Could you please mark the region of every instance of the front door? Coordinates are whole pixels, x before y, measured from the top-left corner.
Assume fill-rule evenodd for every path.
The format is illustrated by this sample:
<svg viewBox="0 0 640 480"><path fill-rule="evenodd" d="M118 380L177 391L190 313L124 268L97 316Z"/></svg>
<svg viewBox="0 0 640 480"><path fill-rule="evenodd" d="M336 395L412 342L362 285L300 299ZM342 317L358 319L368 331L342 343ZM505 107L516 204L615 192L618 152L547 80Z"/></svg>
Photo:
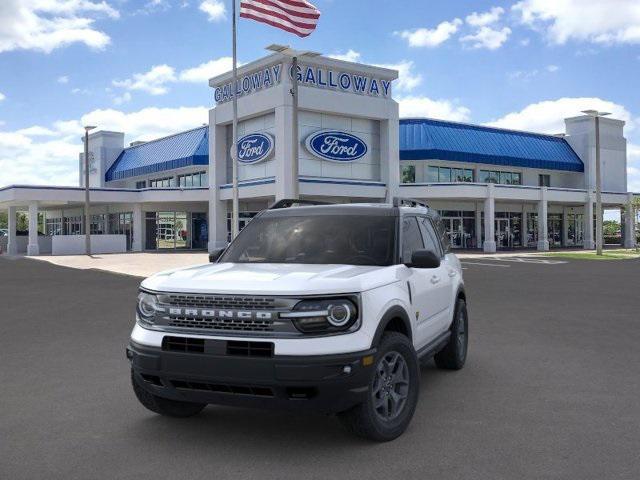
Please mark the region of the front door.
<svg viewBox="0 0 640 480"><path fill-rule="evenodd" d="M409 268L410 272L409 282L412 292L412 302L414 318L416 344L418 348L424 346L440 332L443 321L449 317L450 289L450 281L446 267L443 263L439 268L431 269ZM413 250L425 248L432 251L442 257L442 251L435 243L435 234L432 236L428 234L425 225L429 220L423 217L404 217L403 221L402 244L403 263L409 262L410 256Z"/></svg>
<svg viewBox="0 0 640 480"><path fill-rule="evenodd" d="M510 226L510 222L508 218L499 218L495 220L495 239L497 248L507 249L513 247L513 239L511 230Z"/></svg>

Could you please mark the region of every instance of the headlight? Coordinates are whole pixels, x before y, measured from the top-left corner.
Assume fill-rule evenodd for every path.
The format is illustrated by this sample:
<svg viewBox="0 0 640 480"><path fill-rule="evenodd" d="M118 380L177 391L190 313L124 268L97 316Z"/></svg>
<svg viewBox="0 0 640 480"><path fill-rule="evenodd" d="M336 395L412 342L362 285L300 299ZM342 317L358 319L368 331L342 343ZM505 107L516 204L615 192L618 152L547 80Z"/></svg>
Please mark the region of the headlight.
<svg viewBox="0 0 640 480"><path fill-rule="evenodd" d="M358 312L356 304L353 299L345 298L331 298L327 299L317 299L303 300L296 304L292 312L281 313L279 317L291 319L296 328L304 333L334 333L348 330L354 326L358 320Z"/></svg>
<svg viewBox="0 0 640 480"><path fill-rule="evenodd" d="M137 312L139 317L141 321L148 324L153 323L153 319L156 313L158 302L157 298L155 295L142 291L141 290L138 296L137 307Z"/></svg>

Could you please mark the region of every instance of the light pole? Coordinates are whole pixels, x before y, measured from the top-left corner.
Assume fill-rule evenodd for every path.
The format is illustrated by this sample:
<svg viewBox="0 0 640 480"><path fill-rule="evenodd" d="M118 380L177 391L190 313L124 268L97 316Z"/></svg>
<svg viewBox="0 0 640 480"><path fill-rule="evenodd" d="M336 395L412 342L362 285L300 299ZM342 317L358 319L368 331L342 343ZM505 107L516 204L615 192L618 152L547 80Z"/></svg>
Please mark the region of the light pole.
<svg viewBox="0 0 640 480"><path fill-rule="evenodd" d="M90 227L91 223L90 212L90 201L89 178L89 153L88 149L89 135L89 131L95 129L95 126L84 126L85 133L84 140L84 165L85 173L84 177L85 189L85 204L84 208L85 224L85 251L86 255L91 255L91 250Z"/></svg>
<svg viewBox="0 0 640 480"><path fill-rule="evenodd" d="M596 170L596 254L601 256L603 252L603 222L602 199L602 179L600 153L600 118L611 114L610 113L597 111L598 110L586 110L581 112L594 118L595 120L595 130Z"/></svg>
<svg viewBox="0 0 640 480"><path fill-rule="evenodd" d="M292 199L298 199L299 195L299 147L300 141L299 137L298 114L299 99L298 92L298 78L297 74L298 66L298 58L305 56L309 58L321 55L316 52L294 50L288 46L273 44L265 48L268 50L276 52L292 58L292 87L290 91L292 98L292 174L293 184Z"/></svg>

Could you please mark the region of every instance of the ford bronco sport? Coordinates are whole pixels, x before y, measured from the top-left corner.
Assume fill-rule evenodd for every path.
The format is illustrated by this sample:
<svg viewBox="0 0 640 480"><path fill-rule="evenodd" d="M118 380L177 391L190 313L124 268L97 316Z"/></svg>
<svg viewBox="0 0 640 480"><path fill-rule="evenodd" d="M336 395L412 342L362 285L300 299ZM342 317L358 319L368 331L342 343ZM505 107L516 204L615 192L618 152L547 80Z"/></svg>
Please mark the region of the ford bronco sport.
<svg viewBox="0 0 640 480"><path fill-rule="evenodd" d="M393 204L308 205L308 201L281 201L257 215L227 248L210 255L213 263L159 273L142 281L137 304L136 323L127 349L134 392L144 407L163 415L186 417L199 413L207 404L305 409L334 414L354 433L380 442L394 439L407 428L417 404L420 377L419 360L433 357L439 369L462 369L467 355L468 324L466 301L460 262L448 249L447 237L436 213L417 200L395 199Z"/></svg>

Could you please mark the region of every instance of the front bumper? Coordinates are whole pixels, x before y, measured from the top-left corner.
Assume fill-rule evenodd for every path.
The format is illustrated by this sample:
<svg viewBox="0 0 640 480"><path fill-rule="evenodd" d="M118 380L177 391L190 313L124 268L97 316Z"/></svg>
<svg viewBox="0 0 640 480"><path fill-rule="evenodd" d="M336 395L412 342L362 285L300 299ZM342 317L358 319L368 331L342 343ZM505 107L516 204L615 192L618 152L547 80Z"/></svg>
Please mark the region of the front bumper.
<svg viewBox="0 0 640 480"><path fill-rule="evenodd" d="M370 357L375 355L375 349L354 353L333 355L252 357L231 355L214 348L199 353L167 351L160 348L141 345L132 341L127 348L127 356L130 360L135 378L142 387L154 395L175 400L202 403L251 407L317 411L323 413L335 413L347 410L365 400L374 363Z"/></svg>

